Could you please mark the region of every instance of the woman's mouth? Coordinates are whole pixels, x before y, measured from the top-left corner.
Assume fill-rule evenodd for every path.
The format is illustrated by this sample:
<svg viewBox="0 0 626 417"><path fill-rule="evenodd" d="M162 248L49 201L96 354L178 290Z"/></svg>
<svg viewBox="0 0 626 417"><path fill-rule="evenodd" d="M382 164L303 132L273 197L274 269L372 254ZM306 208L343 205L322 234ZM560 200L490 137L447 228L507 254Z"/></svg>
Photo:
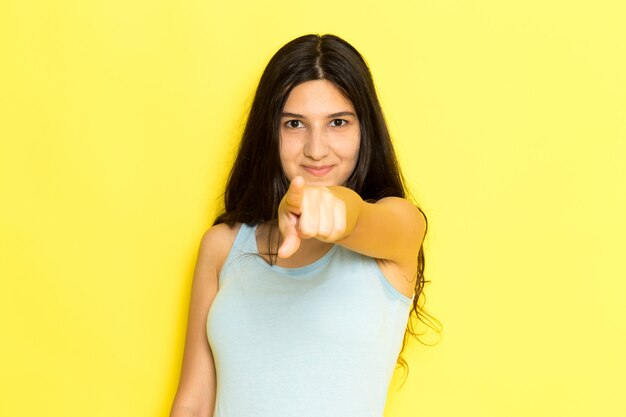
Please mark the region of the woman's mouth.
<svg viewBox="0 0 626 417"><path fill-rule="evenodd" d="M325 166L318 166L320 167L312 166L302 166L306 171L312 175L316 176L321 177L325 175L332 170L333 166L331 165L327 165Z"/></svg>

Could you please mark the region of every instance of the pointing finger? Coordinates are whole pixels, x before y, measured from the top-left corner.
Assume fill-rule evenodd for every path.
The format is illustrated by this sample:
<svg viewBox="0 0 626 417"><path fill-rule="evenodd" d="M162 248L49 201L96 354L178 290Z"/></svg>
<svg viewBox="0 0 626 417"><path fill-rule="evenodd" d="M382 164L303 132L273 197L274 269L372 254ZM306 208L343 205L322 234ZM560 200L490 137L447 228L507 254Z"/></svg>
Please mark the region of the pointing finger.
<svg viewBox="0 0 626 417"><path fill-rule="evenodd" d="M300 238L294 226L290 226L287 230L284 235L284 240L282 244L278 250L278 256L281 258L287 258L294 254L298 249L300 245Z"/></svg>

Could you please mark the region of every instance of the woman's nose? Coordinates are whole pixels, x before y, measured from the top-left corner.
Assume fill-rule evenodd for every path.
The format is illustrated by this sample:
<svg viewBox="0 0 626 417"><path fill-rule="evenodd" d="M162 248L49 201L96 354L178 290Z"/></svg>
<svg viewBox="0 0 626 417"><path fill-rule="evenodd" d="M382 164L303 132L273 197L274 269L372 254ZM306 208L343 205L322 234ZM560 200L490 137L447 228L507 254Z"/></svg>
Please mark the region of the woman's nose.
<svg viewBox="0 0 626 417"><path fill-rule="evenodd" d="M314 127L309 130L307 140L304 147L304 155L314 160L320 160L327 156L329 152L328 143L327 133L325 131L324 127Z"/></svg>

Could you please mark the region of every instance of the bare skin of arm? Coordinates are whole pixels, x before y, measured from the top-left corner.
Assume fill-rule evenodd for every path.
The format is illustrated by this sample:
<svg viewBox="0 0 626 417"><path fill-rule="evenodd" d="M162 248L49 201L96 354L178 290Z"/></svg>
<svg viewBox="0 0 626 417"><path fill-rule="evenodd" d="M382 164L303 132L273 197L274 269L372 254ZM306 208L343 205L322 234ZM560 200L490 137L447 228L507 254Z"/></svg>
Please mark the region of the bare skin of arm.
<svg viewBox="0 0 626 417"><path fill-rule="evenodd" d="M402 267L412 270L416 265L416 256L425 234L425 220L418 208L407 200L397 197L382 198L375 203L364 202L357 193L350 189L342 186L319 187L306 185L301 177L295 177L279 208L279 225L285 240L279 250L280 257L289 257L298 249L301 238L315 238L328 242L334 242L364 255L392 262Z"/></svg>
<svg viewBox="0 0 626 417"><path fill-rule="evenodd" d="M209 309L218 290L218 276L221 268L234 239L235 232L226 225L221 224L212 227L206 231L201 240L193 279L190 302L186 338L181 371L178 388L170 412L170 417L212 417L214 412L216 393L216 375L213 357L207 337L206 328L206 321Z"/></svg>

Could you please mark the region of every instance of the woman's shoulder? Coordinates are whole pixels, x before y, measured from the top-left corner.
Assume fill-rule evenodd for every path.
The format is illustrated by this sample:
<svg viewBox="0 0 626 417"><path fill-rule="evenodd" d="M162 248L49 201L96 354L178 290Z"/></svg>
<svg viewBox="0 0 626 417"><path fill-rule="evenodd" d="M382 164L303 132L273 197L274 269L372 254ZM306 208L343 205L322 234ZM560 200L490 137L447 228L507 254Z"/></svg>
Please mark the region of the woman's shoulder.
<svg viewBox="0 0 626 417"><path fill-rule="evenodd" d="M217 240L221 240L227 238L233 238L233 241L238 231L241 226L241 223L236 223L231 226L225 223L220 223L212 226L204 232L203 238L210 241Z"/></svg>
<svg viewBox="0 0 626 417"><path fill-rule="evenodd" d="M241 226L241 223L235 223L232 227L225 223L221 223L212 226L204 232L201 241L200 250L203 254L211 259L213 265L215 265L218 275L226 259L235 240L237 234Z"/></svg>

